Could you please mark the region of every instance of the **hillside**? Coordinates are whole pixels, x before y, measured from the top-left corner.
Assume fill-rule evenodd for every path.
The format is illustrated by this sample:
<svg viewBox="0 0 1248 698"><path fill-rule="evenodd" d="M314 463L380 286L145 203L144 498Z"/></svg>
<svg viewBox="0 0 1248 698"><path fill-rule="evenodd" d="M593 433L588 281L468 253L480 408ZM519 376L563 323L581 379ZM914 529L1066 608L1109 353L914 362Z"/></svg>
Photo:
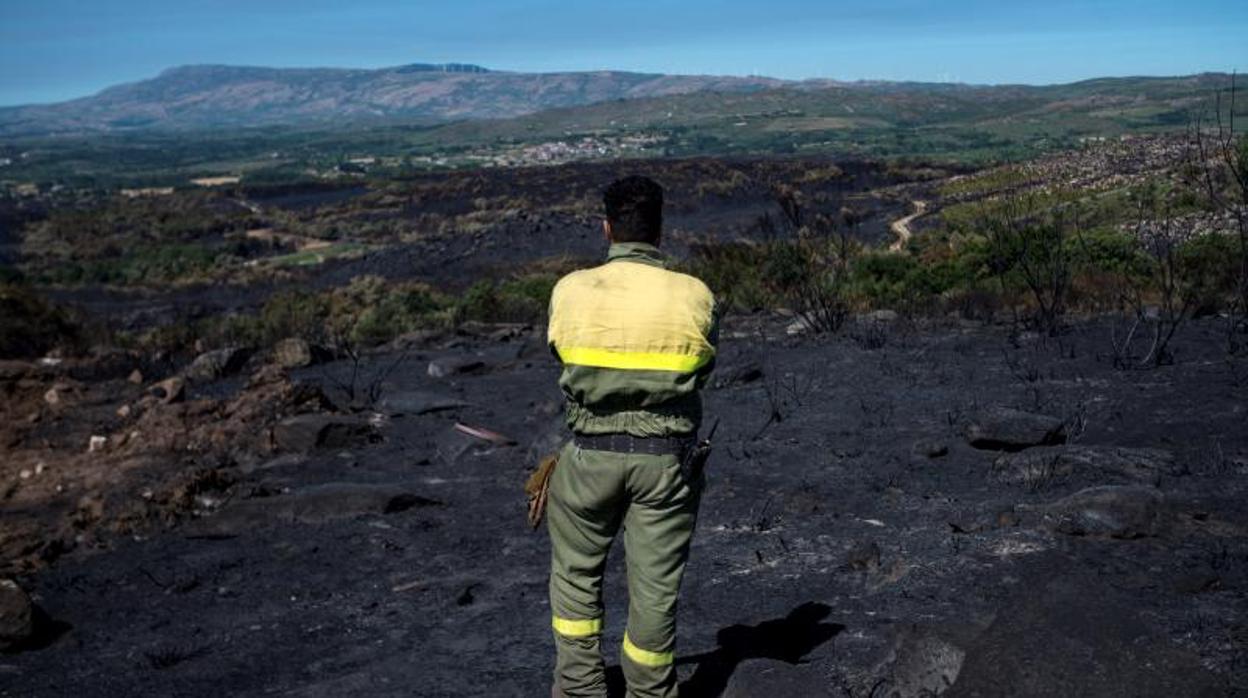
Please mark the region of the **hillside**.
<svg viewBox="0 0 1248 698"><path fill-rule="evenodd" d="M1230 86L1230 75L1205 74L1172 78L1111 78L1048 86L979 86L912 83L858 83L810 89L781 88L747 93L690 93L549 110L512 119L453 123L426 133L429 142L465 144L550 140L569 136L651 132L665 135L669 154L808 151L867 156L963 156L980 152L992 157L1022 155L1076 145L1082 139L1187 127L1194 113L1208 104L1215 91Z"/></svg>
<svg viewBox="0 0 1248 698"><path fill-rule="evenodd" d="M1021 160L1103 138L1187 130L1196 114L1208 115L1217 92L1229 88L1232 76L1215 73L1173 78L1109 78L1053 86L803 82L774 87L768 79L655 76L621 73L527 75L483 72L474 67L413 66L389 72L392 83L411 82L408 88L379 89L377 71L308 71L300 88L294 71L267 71L287 81L283 99L255 87L267 69L191 68L171 71L158 80L110 89L96 97L62 105L22 108L49 112L16 120L18 110L0 110L0 160L9 160L0 172L0 187L28 182L80 186L169 186L197 177L243 176L254 182L361 175L340 169L348 159L364 164L350 166L380 176L433 169L547 164L577 160L742 154L791 154L862 158L909 158L976 163ZM328 83L310 73L333 73L338 96L300 97L295 93L329 93ZM574 103L506 118L477 118L473 115L534 110L545 104ZM132 127L99 126L127 109ZM17 134L43 127L67 130L41 136ZM1237 115L1248 118L1248 102L1238 101ZM235 128L203 128L236 119ZM373 103L352 96L373 90ZM138 127L138 113L148 113L147 127ZM431 98L436 87L452 91ZM385 97L389 111L376 107Z"/></svg>
<svg viewBox="0 0 1248 698"><path fill-rule="evenodd" d="M613 71L534 74L490 71L476 66L419 64L372 70L321 68L303 69L198 65L169 69L152 79L110 87L95 95L57 104L0 108L0 136L110 131L143 128L201 128L206 127L315 124L393 120L420 122L509 117L557 107L566 107L603 101L684 93L703 90L745 91L777 86L781 81L765 78L662 75Z"/></svg>

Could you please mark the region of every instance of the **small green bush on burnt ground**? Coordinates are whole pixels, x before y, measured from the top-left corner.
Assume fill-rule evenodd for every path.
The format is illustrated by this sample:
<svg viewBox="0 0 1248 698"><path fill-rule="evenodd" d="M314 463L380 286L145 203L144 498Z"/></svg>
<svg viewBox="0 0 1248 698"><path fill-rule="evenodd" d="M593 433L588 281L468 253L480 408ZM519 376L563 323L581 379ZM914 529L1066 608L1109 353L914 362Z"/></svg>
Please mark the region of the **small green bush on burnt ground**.
<svg viewBox="0 0 1248 698"><path fill-rule="evenodd" d="M419 282L392 282L376 276L355 277L348 285L325 291L286 290L270 297L257 313L213 316L193 323L165 325L121 342L164 354L185 354L198 350L228 346L270 346L283 339L293 337L341 351L381 345L401 335L420 330L451 330L464 321L533 323L543 323L549 304L550 293L561 274L553 271L525 271L505 280L481 280L460 294L447 294Z"/></svg>
<svg viewBox="0 0 1248 698"><path fill-rule="evenodd" d="M544 318L548 310L551 293L559 277L552 273L533 273L501 281L489 280L478 281L457 300L455 318L460 321L527 323L538 323Z"/></svg>
<svg viewBox="0 0 1248 698"><path fill-rule="evenodd" d="M149 246L138 246L121 251L114 257L90 260L68 261L45 267L38 272L38 280L43 283L68 285L89 284L124 285L152 285L182 282L203 282L211 280L216 272L234 268L241 264L245 255L239 255L237 249L228 246L175 243Z"/></svg>
<svg viewBox="0 0 1248 698"><path fill-rule="evenodd" d="M160 196L131 198L114 197L95 207L56 209L47 218L28 225L23 236L23 253L32 276L67 276L72 279L75 273L87 280L95 273L110 278L130 278L129 272L139 273L138 267L171 268L194 266L199 246L209 250L231 233L239 233L260 225L256 215L216 193L189 191Z"/></svg>
<svg viewBox="0 0 1248 698"><path fill-rule="evenodd" d="M911 315L935 316L955 312L966 318L991 321L1000 317L1033 316L1038 312L1034 296L1021 272L1010 261L1015 252L983 235L950 234L946 231L919 239L903 252L863 249L851 256L842 290L848 309L859 312L887 308ZM790 239L762 242L703 243L693 246L681 269L704 280L727 310L746 313L793 307L789 290L797 277L816 262L805 248ZM1062 290L1062 313L1106 313L1121 309L1126 288L1137 288L1140 299L1154 305L1160 298L1155 259L1132 233L1112 228L1095 228L1063 241L1068 286ZM1193 297L1192 313L1222 312L1236 292L1235 237L1223 235L1203 235L1179 245L1175 251L1182 264L1183 292Z"/></svg>
<svg viewBox="0 0 1248 698"><path fill-rule="evenodd" d="M71 347L77 344L81 338L80 329L67 313L40 296L28 286L18 283L0 283L0 358L30 358L44 355L54 349Z"/></svg>
<svg viewBox="0 0 1248 698"><path fill-rule="evenodd" d="M693 256L682 268L704 280L727 307L750 310L766 307L783 307L792 311L806 326L818 332L839 330L850 311L847 292L853 258L860 252L860 245L852 237L860 218L851 210L843 210L835 216L824 213L808 214L801 192L779 185L772 190L779 214L775 218L768 211L758 218L755 226L761 243L702 244L693 246Z"/></svg>

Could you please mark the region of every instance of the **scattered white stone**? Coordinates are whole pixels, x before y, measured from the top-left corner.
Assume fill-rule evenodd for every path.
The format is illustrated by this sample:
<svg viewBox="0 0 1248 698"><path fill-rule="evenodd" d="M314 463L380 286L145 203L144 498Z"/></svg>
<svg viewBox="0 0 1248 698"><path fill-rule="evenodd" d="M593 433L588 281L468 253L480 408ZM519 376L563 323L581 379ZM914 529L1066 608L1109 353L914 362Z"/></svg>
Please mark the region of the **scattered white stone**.
<svg viewBox="0 0 1248 698"><path fill-rule="evenodd" d="M813 329L810 323L804 318L799 317L788 325L786 326L785 330L786 334L792 336L804 334L809 332Z"/></svg>
<svg viewBox="0 0 1248 698"><path fill-rule="evenodd" d="M879 527L885 527L886 525L885 523L879 520L875 519L861 519L862 522L871 525Z"/></svg>
<svg viewBox="0 0 1248 698"><path fill-rule="evenodd" d="M104 449L107 444L107 437L98 435L94 435L90 437L88 452L89 453L100 451Z"/></svg>
<svg viewBox="0 0 1248 698"><path fill-rule="evenodd" d="M1046 546L1034 541L1011 540L1007 539L994 546L993 553L1000 557L1035 553L1045 550Z"/></svg>
<svg viewBox="0 0 1248 698"><path fill-rule="evenodd" d="M34 474L37 476L42 474L46 469L46 465L42 462L40 462L35 465Z"/></svg>
<svg viewBox="0 0 1248 698"><path fill-rule="evenodd" d="M22 469L19 473L19 478L23 480L31 479L32 475L32 471L28 469Z"/></svg>

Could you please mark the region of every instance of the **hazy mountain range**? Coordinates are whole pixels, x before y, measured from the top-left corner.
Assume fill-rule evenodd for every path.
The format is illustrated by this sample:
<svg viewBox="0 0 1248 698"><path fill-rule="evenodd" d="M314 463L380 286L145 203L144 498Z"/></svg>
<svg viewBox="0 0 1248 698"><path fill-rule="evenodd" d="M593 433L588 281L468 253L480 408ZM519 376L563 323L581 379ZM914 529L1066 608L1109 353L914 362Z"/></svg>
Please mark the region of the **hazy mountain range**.
<svg viewBox="0 0 1248 698"><path fill-rule="evenodd" d="M517 116L556 107L568 107L613 100L680 94L703 91L732 92L757 91L793 83L770 78L667 75L613 71L540 73L499 72L465 64L415 64L384 69L278 68L201 65L172 68L151 79L110 87L95 95L56 104L0 108L0 134L13 135L102 131L153 127L178 128L403 120L418 123ZM812 81L800 84L812 88L836 83Z"/></svg>
<svg viewBox="0 0 1248 698"><path fill-rule="evenodd" d="M913 154L996 149L1015 143L1046 149L1078 142L1080 138L1187 127L1195 110L1207 108L1211 95L1230 86L1230 75L1213 73L1181 77L1106 78L1049 86L895 82L788 81L770 78L647 74L616 71L543 73L501 72L465 64L416 64L375 70L318 68L302 69L202 65L171 68L152 79L111 87L92 96L56 104L0 108L0 136L16 141L50 135L145 134L156 139L193 129L212 129L218 136L257 133L240 127L282 126L360 135L370 126L429 126L377 137L393 149L400 140L413 152L448 145L467 147L499 142L534 142L581 134L666 133L673 152L692 153L812 149L821 151Z"/></svg>

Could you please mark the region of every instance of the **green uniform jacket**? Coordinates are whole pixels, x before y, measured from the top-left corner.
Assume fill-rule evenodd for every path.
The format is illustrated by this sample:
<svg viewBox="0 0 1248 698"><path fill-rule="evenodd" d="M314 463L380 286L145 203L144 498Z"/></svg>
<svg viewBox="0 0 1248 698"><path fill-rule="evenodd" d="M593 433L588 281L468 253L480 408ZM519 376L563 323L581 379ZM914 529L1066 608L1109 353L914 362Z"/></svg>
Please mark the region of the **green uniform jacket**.
<svg viewBox="0 0 1248 698"><path fill-rule="evenodd" d="M697 433L702 413L700 391L714 366L719 319L713 295L699 279L666 269L663 255L651 244L618 242L610 247L607 264L563 276L552 292L547 342L564 365L559 384L567 400L567 421L573 432L587 435L621 433L641 437L686 436Z"/></svg>

